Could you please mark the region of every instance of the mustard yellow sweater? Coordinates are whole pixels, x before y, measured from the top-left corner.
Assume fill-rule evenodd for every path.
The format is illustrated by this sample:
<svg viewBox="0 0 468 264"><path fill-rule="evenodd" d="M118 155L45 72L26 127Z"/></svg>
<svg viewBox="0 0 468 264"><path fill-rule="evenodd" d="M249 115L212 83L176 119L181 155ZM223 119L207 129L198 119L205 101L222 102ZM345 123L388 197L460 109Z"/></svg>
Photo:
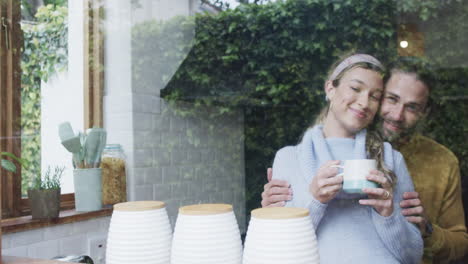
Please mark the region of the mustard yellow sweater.
<svg viewBox="0 0 468 264"><path fill-rule="evenodd" d="M466 253L468 253L468 236L464 219L464 213L461 195L460 172L457 158L449 149L427 137L418 134L413 137L409 143L401 147L400 151L404 157L409 171L415 186L415 190L419 193L421 201L426 213L432 224L434 230L431 236L424 240L425 248L424 252L423 263L427 264L432 263L447 263L452 260L461 258Z"/></svg>

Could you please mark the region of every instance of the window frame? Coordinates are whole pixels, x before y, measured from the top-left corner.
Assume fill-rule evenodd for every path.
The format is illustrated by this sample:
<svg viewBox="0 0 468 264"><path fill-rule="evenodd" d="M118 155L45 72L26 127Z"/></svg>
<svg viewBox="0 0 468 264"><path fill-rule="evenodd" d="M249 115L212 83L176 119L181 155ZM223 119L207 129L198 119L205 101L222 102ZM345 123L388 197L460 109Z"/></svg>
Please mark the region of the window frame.
<svg viewBox="0 0 468 264"><path fill-rule="evenodd" d="M0 4L1 27L0 32L0 68L0 111L1 115L0 128L0 149L14 154L19 157L21 153L21 130L20 123L13 120L20 120L21 116L21 105L20 98L21 76L17 71L20 67L20 51L16 43L22 43L22 33L19 23L12 23L21 19L20 5L19 1L11 0L2 0ZM21 196L17 196L16 193L21 193L21 178L16 176L21 174L21 167L14 173L8 172L2 169L0 170L1 186L1 212L2 218L19 215L20 209ZM3 24L7 25L7 32Z"/></svg>
<svg viewBox="0 0 468 264"><path fill-rule="evenodd" d="M7 151L21 157L21 126L19 121L21 117L21 56L20 49L23 41L20 23L21 19L20 1L14 0L2 0L0 7L0 16L7 19L9 27L7 34L9 41L9 49L7 49L4 28L0 25L0 68L0 112L1 116L0 125L0 151ZM84 118L85 124L84 129L96 126L103 127L104 51L103 53L104 41L102 28L103 10L102 0L83 0L84 10L84 51L83 60L84 72L83 76L84 108ZM0 194L0 217L4 219L30 215L29 199L21 197L21 168L18 167L17 173L12 173L0 169L0 179L1 183ZM74 209L74 193L61 194L61 211Z"/></svg>

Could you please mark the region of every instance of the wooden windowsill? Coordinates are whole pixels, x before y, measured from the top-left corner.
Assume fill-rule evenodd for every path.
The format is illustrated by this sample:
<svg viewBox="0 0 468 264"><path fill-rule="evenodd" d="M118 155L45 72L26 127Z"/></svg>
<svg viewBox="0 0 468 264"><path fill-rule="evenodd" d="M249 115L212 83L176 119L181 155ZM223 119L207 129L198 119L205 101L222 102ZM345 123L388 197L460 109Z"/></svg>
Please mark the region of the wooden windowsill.
<svg viewBox="0 0 468 264"><path fill-rule="evenodd" d="M74 210L67 210L61 211L59 217L55 219L47 220L33 220L30 215L21 217L7 219L1 220L1 224L2 232L5 234L24 231L46 227L70 223L88 220L101 217L109 216L112 214L113 206L104 206L102 210L87 212L78 212Z"/></svg>

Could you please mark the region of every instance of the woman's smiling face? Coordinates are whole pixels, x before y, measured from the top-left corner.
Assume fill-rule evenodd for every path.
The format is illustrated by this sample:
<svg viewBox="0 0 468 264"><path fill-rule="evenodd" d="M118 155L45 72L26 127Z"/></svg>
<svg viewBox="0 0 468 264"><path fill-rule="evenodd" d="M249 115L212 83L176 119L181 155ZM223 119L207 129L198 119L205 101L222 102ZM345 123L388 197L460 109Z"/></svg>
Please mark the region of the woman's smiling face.
<svg viewBox="0 0 468 264"><path fill-rule="evenodd" d="M372 70L357 67L349 70L342 76L337 87L334 87L331 81L327 81L325 88L327 96L330 101L330 109L327 118L327 122L331 122L330 124L337 129L343 130L346 135L352 136L362 129L368 126L372 121L378 110L383 92L383 82L381 74Z"/></svg>

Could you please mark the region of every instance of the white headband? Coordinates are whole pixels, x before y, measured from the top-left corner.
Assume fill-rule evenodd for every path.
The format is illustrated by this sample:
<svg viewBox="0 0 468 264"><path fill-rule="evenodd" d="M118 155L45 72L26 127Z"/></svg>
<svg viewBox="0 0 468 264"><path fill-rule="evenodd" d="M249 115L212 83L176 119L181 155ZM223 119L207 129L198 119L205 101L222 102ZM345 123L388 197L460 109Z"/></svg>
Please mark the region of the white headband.
<svg viewBox="0 0 468 264"><path fill-rule="evenodd" d="M329 78L329 80L335 80L338 75L346 68L352 64L361 63L359 62L369 63L378 67L381 69L384 69L383 65L375 58L373 56L366 54L355 54L343 60L335 69L332 73Z"/></svg>

